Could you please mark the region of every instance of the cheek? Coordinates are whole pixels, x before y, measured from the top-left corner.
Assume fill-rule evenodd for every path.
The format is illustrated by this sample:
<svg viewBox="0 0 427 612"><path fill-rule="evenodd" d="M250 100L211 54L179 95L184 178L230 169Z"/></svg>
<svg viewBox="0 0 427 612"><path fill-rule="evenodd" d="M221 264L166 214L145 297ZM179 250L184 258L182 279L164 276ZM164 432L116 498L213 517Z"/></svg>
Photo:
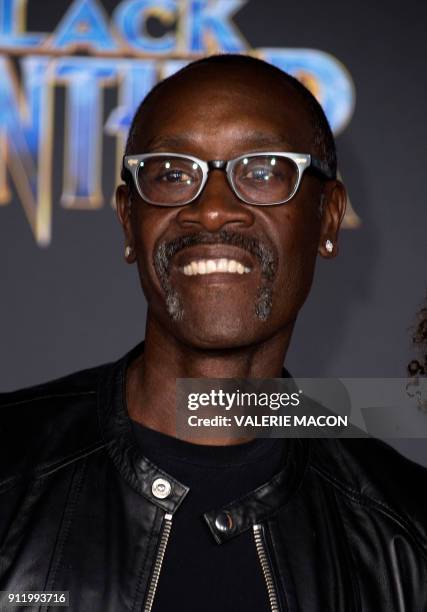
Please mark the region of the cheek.
<svg viewBox="0 0 427 612"><path fill-rule="evenodd" d="M283 310L291 310L294 314L302 306L311 287L317 255L318 241L320 229L320 222L314 214L312 206L309 214L302 207L298 211L296 207L285 211L277 221L278 230L276 240L276 244L280 245L279 252L279 266L277 282L275 287L278 307Z"/></svg>
<svg viewBox="0 0 427 612"><path fill-rule="evenodd" d="M278 246L282 264L287 264L291 262L300 262L302 265L307 264L314 259L317 252L320 229L320 220L316 214L313 206L301 201L296 200L295 204L286 209L281 210L274 220L274 227L276 230L275 241Z"/></svg>
<svg viewBox="0 0 427 612"><path fill-rule="evenodd" d="M153 259L154 248L159 239L164 235L171 223L172 212L167 210L154 207L139 202L135 216L134 214L132 221L132 226L135 242L138 269L142 287L147 298L152 294L153 290L158 292L160 288L154 268Z"/></svg>

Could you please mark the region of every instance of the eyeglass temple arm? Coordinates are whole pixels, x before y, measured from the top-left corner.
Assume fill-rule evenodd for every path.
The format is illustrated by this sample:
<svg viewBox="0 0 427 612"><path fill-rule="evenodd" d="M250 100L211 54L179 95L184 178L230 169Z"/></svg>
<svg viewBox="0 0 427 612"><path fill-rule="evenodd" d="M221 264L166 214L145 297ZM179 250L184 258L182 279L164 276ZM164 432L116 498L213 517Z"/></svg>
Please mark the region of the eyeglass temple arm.
<svg viewBox="0 0 427 612"><path fill-rule="evenodd" d="M315 157L311 156L311 163L310 165L316 170L329 179L334 179L335 177L333 173L330 169L327 163L324 162Z"/></svg>

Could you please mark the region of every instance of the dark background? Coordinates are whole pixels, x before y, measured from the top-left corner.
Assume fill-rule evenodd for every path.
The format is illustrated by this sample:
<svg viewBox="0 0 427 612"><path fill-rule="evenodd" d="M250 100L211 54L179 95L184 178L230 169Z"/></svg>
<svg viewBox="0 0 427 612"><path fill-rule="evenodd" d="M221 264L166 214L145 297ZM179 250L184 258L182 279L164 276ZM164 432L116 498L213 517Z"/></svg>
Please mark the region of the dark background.
<svg viewBox="0 0 427 612"><path fill-rule="evenodd" d="M332 261L319 260L313 290L300 316L286 366L297 376L405 377L407 364L415 353L411 343L411 328L426 294L427 215L425 177L427 130L426 115L426 4L419 2L340 2L249 0L233 19L251 47L307 47L329 52L344 64L352 76L356 91L355 113L349 125L337 139L340 169L362 226L356 230L343 230L340 240L340 256ZM104 137L105 205L96 211L65 210L59 203L62 180L62 164L55 165L52 241L48 248L37 247L18 198L0 209L0 389L4 391L44 381L72 371L118 358L144 336L145 304L137 279L136 267L124 264L122 235L109 200L114 188L114 138ZM56 0L42 3L28 0L27 31L53 31L70 3ZM62 157L64 142L64 91L58 87L55 104L56 121L55 152ZM427 465L427 448L424 440L401 440L393 442L407 455ZM106 89L104 109L105 117L116 103L115 91ZM103 5L109 13L117 3L104 0Z"/></svg>

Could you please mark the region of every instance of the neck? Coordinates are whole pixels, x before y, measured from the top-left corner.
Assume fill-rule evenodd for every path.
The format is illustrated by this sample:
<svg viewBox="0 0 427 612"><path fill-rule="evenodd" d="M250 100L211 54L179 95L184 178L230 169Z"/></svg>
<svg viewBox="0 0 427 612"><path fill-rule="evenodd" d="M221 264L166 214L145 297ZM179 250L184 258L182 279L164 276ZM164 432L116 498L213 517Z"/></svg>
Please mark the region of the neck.
<svg viewBox="0 0 427 612"><path fill-rule="evenodd" d="M293 330L294 322L272 337L252 345L221 349L200 349L186 344L173 336L148 313L144 352L130 364L127 372L126 387L126 397L129 417L154 430L176 437L176 378L270 378L281 377L283 364ZM246 441L252 438L209 440L197 439L198 444L233 444Z"/></svg>

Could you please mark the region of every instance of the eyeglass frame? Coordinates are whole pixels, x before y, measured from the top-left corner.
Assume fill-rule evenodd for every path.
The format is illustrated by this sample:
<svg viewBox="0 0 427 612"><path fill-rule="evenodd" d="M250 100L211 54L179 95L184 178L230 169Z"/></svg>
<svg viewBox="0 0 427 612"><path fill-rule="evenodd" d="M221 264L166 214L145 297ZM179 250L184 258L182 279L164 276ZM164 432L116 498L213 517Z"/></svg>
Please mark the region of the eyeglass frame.
<svg viewBox="0 0 427 612"><path fill-rule="evenodd" d="M235 196L246 204L256 206L272 206L287 203L294 197L298 190L305 171L310 167L328 180L333 180L335 177L328 164L309 154L279 151L261 151L244 154L230 160L213 160L205 161L191 155L171 152L157 152L123 156L123 170L129 170L138 193L143 200L151 205L165 207L175 207L188 205L199 197L207 183L210 170L216 169L225 171L228 182ZM275 156L289 159L297 166L298 176L294 189L286 199L276 202L261 204L247 200L238 193L233 181L233 169L243 158L252 158L262 156ZM183 202L172 204L154 202L146 197L139 187L137 174L141 164L145 159L169 156L188 160L198 164L202 172L202 177L198 191L189 199Z"/></svg>

